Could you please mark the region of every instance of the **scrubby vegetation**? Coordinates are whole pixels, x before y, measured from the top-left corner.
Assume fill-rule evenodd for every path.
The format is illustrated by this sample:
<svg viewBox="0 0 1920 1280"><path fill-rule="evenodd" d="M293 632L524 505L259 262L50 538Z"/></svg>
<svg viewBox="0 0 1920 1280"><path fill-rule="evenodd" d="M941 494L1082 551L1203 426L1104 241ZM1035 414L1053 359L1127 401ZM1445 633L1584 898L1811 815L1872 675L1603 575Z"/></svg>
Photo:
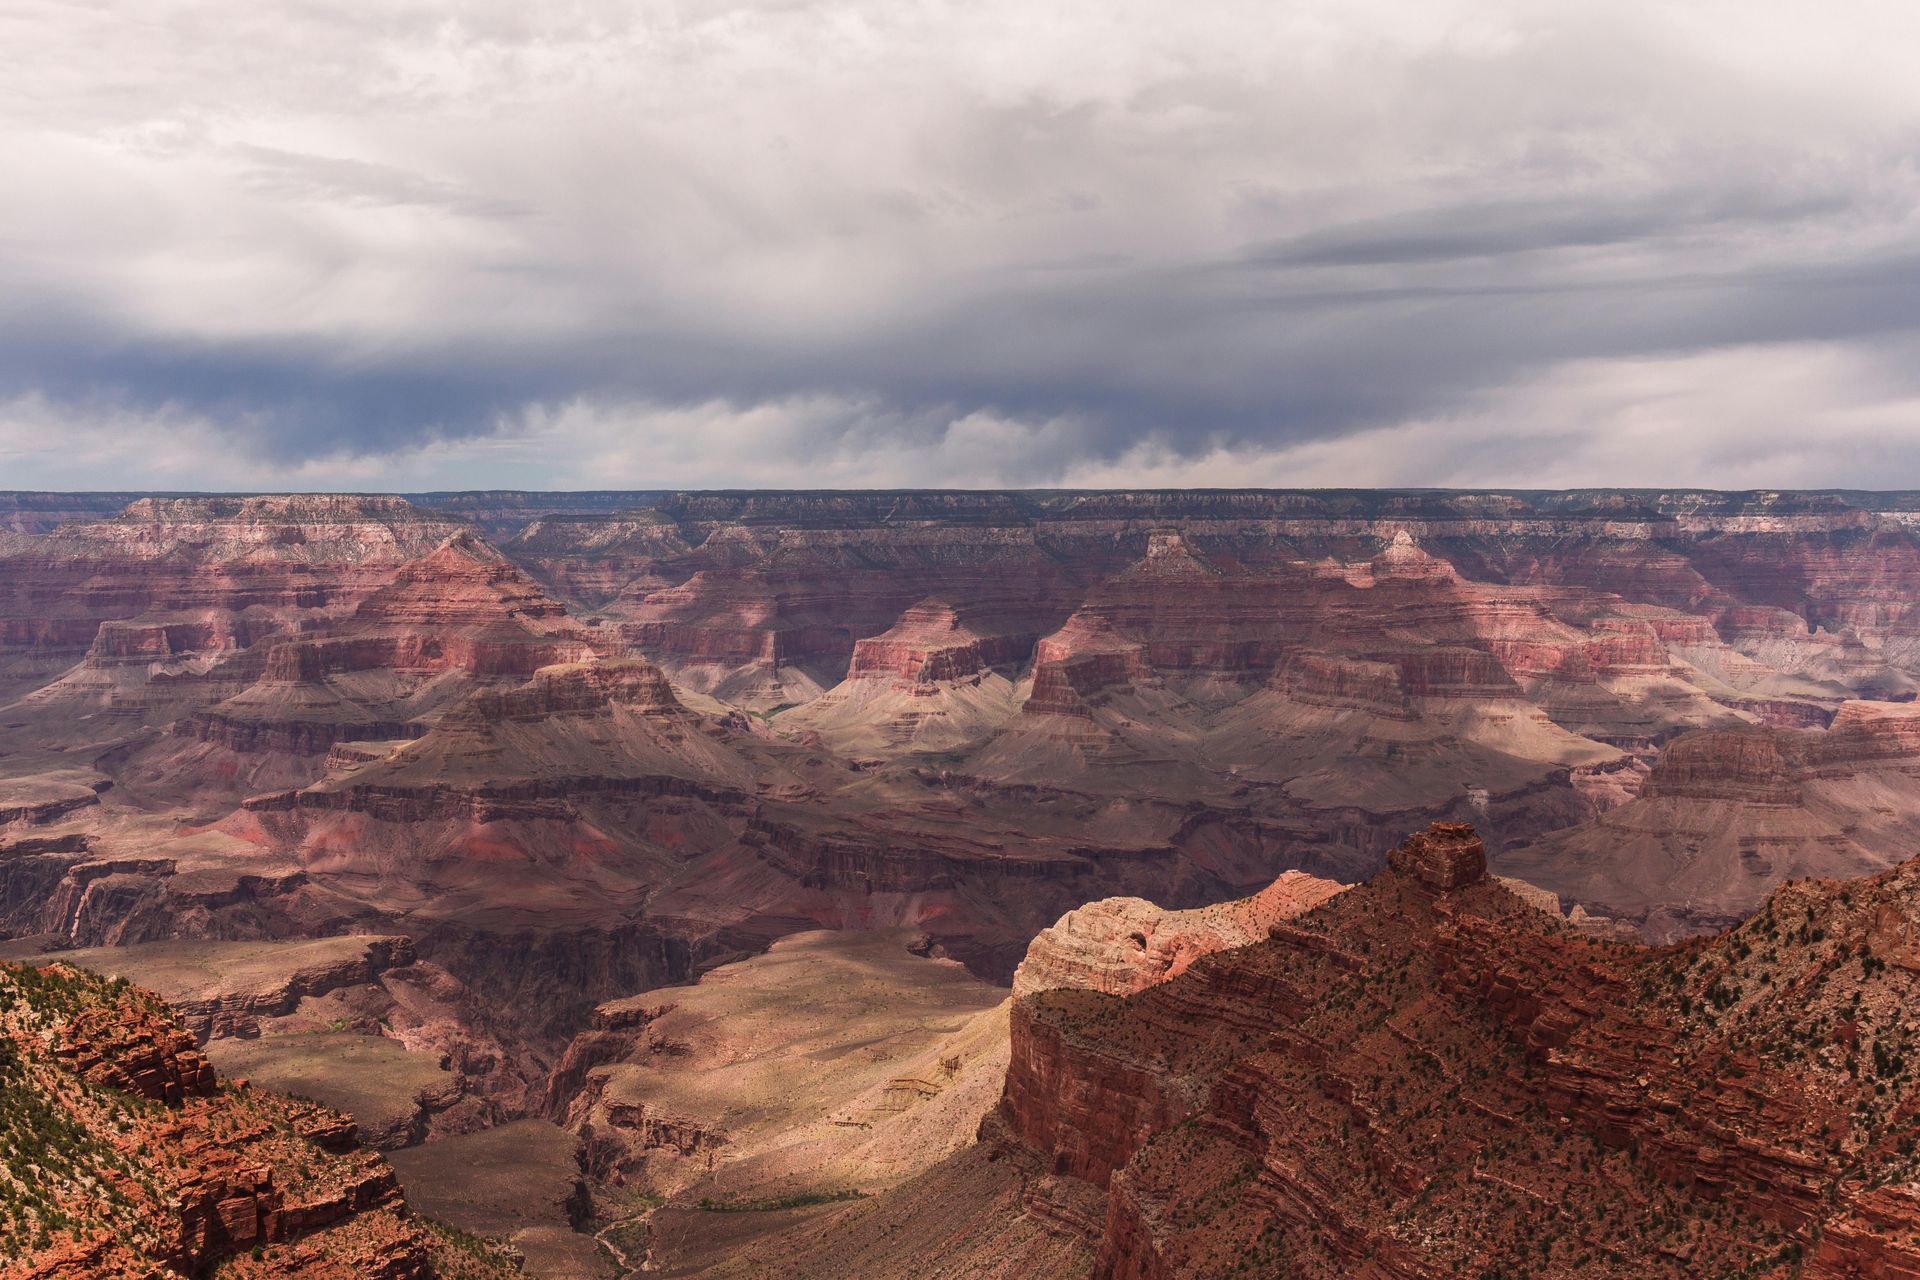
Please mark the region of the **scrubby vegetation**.
<svg viewBox="0 0 1920 1280"><path fill-rule="evenodd" d="M801 1192L780 1196L745 1199L719 1198L703 1195L695 1205L700 1210L710 1212L768 1212L862 1199L868 1194L855 1188L838 1190Z"/></svg>

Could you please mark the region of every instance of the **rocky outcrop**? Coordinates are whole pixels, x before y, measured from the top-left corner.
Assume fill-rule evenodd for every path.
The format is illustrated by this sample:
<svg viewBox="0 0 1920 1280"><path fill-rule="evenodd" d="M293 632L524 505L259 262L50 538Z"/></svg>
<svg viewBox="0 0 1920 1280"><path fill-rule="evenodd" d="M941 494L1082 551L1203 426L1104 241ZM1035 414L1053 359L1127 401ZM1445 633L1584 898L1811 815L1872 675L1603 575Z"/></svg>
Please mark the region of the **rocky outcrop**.
<svg viewBox="0 0 1920 1280"><path fill-rule="evenodd" d="M1388 854L1388 867L1409 883L1429 893L1444 894L1479 883L1486 877L1487 867L1484 847L1473 826L1465 823L1434 823L1426 831L1413 834Z"/></svg>
<svg viewBox="0 0 1920 1280"><path fill-rule="evenodd" d="M1809 741L1809 759L1813 771L1822 776L1837 776L1890 764L1900 767L1911 767L1920 760L1920 704L1849 701L1841 704L1828 724L1826 737Z"/></svg>
<svg viewBox="0 0 1920 1280"><path fill-rule="evenodd" d="M1801 803L1803 795L1793 776L1795 771L1778 734L1761 731L1730 732L1710 731L1686 735L1667 745L1653 770L1642 784L1640 795L1650 800L1666 797L1703 801L1730 800L1745 804L1790 806Z"/></svg>
<svg viewBox="0 0 1920 1280"><path fill-rule="evenodd" d="M511 1275L505 1256L424 1228L410 1218L398 1183L384 1161L358 1144L352 1124L336 1111L236 1085L223 1087L189 1035L157 1000L142 991L57 964L40 969L0 965L0 1089L5 1090L9 1131L0 1141L0 1172L13 1190L0 1204L7 1273L25 1280L70 1280L201 1273L244 1254L244 1275L261 1277L343 1274L424 1280L449 1265L475 1277ZM129 1108L128 1094L146 1102Z"/></svg>
<svg viewBox="0 0 1920 1280"><path fill-rule="evenodd" d="M160 1009L134 1000L79 1004L79 1009L55 1027L50 1052L63 1067L90 1083L116 1089L169 1105L179 1105L189 1096L204 1097L214 1093L214 1070L195 1047L194 1039ZM85 991L88 985L85 975L70 966L57 963L24 981L30 987Z"/></svg>
<svg viewBox="0 0 1920 1280"><path fill-rule="evenodd" d="M1900 1135L1917 1086L1906 1066L1905 1002L1919 968L1920 870L1910 867L1849 884L1803 882L1781 889L1755 919L1713 942L1664 951L1581 938L1481 874L1472 833L1456 826L1409 839L1381 876L1274 930L1271 941L1206 957L1181 977L1122 999L1062 989L1017 1001L1002 1120L1052 1168L1108 1189L1095 1275L1198 1278L1284 1260L1290 1275L1428 1278L1466 1274L1683 1277L1802 1261L1809 1276L1903 1275L1920 1266L1920 1213L1903 1191L1914 1157Z"/></svg>
<svg viewBox="0 0 1920 1280"><path fill-rule="evenodd" d="M1031 654L1035 639L1016 617L989 614L965 617L945 602L929 598L908 609L894 626L881 635L857 641L845 681L782 715L782 730L816 735L819 743L866 763L906 753L949 750L992 735L1015 713L1015 686L1007 673Z"/></svg>
<svg viewBox="0 0 1920 1280"><path fill-rule="evenodd" d="M0 780L0 827L22 827L45 826L100 802L100 793L110 785L103 779L92 783L75 778L58 776L40 776L17 780Z"/></svg>
<svg viewBox="0 0 1920 1280"><path fill-rule="evenodd" d="M848 679L885 678L905 686L963 679L981 674L994 665L1025 656L1018 637L986 637L963 623L951 605L930 598L908 609L888 632L855 643Z"/></svg>
<svg viewBox="0 0 1920 1280"><path fill-rule="evenodd" d="M1107 898L1071 911L1033 940L1012 981L1016 998L1058 988L1084 989L1123 997L1178 976L1204 955L1264 940L1275 925L1318 907L1346 886L1291 870L1254 896L1208 907L1170 911L1138 898Z"/></svg>
<svg viewBox="0 0 1920 1280"><path fill-rule="evenodd" d="M528 683L508 690L484 692L473 697L441 721L441 729L453 732L465 726L484 733L503 722L535 722L546 719L599 714L614 706L645 714L673 717L686 714L670 683L655 665L637 658L616 661L560 665L538 671Z"/></svg>

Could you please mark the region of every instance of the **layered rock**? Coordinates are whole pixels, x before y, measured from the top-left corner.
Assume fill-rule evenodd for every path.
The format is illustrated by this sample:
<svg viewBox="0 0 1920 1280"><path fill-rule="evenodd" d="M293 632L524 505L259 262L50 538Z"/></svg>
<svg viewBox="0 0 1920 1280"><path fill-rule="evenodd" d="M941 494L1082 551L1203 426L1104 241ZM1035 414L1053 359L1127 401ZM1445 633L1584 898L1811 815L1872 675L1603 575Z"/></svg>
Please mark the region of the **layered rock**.
<svg viewBox="0 0 1920 1280"><path fill-rule="evenodd" d="M1472 826L1465 823L1435 823L1423 832L1415 833L1388 854L1388 867L1404 880L1431 893L1444 894L1476 884L1485 878L1487 869L1484 846Z"/></svg>
<svg viewBox="0 0 1920 1280"><path fill-rule="evenodd" d="M1910 797L1920 765L1915 728L1920 722L1912 705L1847 702L1827 731L1765 728L1689 733L1666 744L1635 798L1591 821L1499 856L1500 869L1558 892L1598 913L1636 921L1656 940L1721 927L1753 910L1779 881L1808 875L1846 877L1884 868L1903 857L1920 833L1920 805Z"/></svg>
<svg viewBox="0 0 1920 1280"><path fill-rule="evenodd" d="M1346 886L1299 872L1286 872L1258 895L1207 907L1172 912L1138 898L1106 898L1074 910L1034 939L1012 982L1016 998L1058 988L1084 989L1118 996L1129 995L1180 975L1202 956L1264 940L1274 925L1318 907Z"/></svg>
<svg viewBox="0 0 1920 1280"><path fill-rule="evenodd" d="M755 737L788 736L819 805L775 819L821 848L873 848L889 830L910 830L897 857L926 868L920 892L946 892L956 860L999 864L965 830L1029 825L1041 803L1083 816L1126 796L1188 811L1170 866L1143 878L1155 895L1242 892L1295 861L1366 870L1406 824L1435 816L1481 819L1497 848L1526 843L1625 801L1658 746L1684 728L1822 724L1866 676L1860 654L1897 669L1908 530L1899 502L1811 495L1684 493L1660 494L968 494L434 495L509 543L540 587L446 517L392 500L283 499L145 502L106 531L70 530L45 545L108 547L143 574L248 563L307 575L304 613L268 607L129 617L95 631L92 664L32 715L100 751L128 802L210 816L247 793L281 796L376 765L474 691L524 680L541 663L615 651L626 637L652 650L690 708L724 720L730 700L763 713ZM521 780L478 808L453 793L384 806L391 848L456 847L473 836L444 823L558 822L598 804L557 794L636 787L564 776ZM724 879L741 873L739 813L698 837ZM1793 590L1755 576L1753 546L1778 552ZM594 608L584 623L559 616L571 582ZM1815 649L1852 654L1829 678L1804 658ZM1096 842L1150 860L1161 844L1129 838ZM781 893L754 865L749 896L770 903ZM307 838L263 821L276 854ZM545 858L562 863L575 852L547 826ZM667 873L652 849L632 896ZM842 891L857 881L842 867L818 874ZM805 912L814 921L847 912L844 900ZM675 895L711 895L676 874Z"/></svg>
<svg viewBox="0 0 1920 1280"><path fill-rule="evenodd" d="M1437 827L1398 850L1383 875L1274 930L1271 941L1206 957L1180 977L1124 999L1058 990L1017 1001L1003 1118L1012 1137L1057 1169L1106 1190L1094 1274L1133 1277L1215 1276L1265 1266L1302 1276L1691 1276L1747 1268L1752 1274L1899 1275L1920 1265L1920 1218L1902 1188L1913 1175L1911 1148L1899 1139L1915 1085L1905 1066L1913 918L1920 918L1920 871L1908 868L1854 884L1794 884L1734 934L1675 952L1580 939L1481 874L1471 832Z"/></svg>
<svg viewBox="0 0 1920 1280"><path fill-rule="evenodd" d="M357 1142L351 1122L334 1111L238 1085L222 1086L190 1037L150 994L61 965L41 969L0 965L0 1087L6 1094L9 1129L0 1142L0 1171L13 1189L0 1206L7 1272L27 1280L72 1280L206 1271L247 1254L239 1273L257 1277L336 1274L408 1280L436 1275L481 1277L513 1274L504 1255L423 1226L411 1218L391 1169Z"/></svg>
<svg viewBox="0 0 1920 1280"><path fill-rule="evenodd" d="M818 734L824 744L862 759L883 758L911 751L946 751L986 737L1002 726L1015 711L1015 685L1002 671L1024 661L1034 647L1033 635L994 631L997 625L1019 626L1019 621L989 616L967 621L946 602L930 599L909 608L888 632L856 642L846 681L782 716L782 729Z"/></svg>
<svg viewBox="0 0 1920 1280"><path fill-rule="evenodd" d="M103 623L164 614L175 624L257 635L342 611L384 583L395 569L463 531L463 524L414 507L401 499L348 495L295 495L234 498L140 498L113 519L71 522L0 554L0 644L57 655L85 650Z"/></svg>
<svg viewBox="0 0 1920 1280"><path fill-rule="evenodd" d="M297 792L253 797L245 807L258 814L316 811L356 812L404 822L458 814L489 822L506 817L566 817L570 798L605 791L643 795L702 795L721 801L753 781L756 767L736 747L733 728L687 712L658 668L638 658L546 667L518 687L476 692L442 715L428 734L342 776Z"/></svg>
<svg viewBox="0 0 1920 1280"><path fill-rule="evenodd" d="M603 646L522 572L469 534L460 534L406 565L344 618L291 636L273 635L239 653L171 675L150 663L139 672L140 690L115 693L116 707L146 707L149 719L165 719L168 735L140 746L123 760L122 778L141 791L178 795L223 792L228 804L248 793L305 785L323 776L331 749L344 743L389 741L418 737L450 706L472 691L520 682L544 666L593 658ZM77 671L34 697L71 697Z"/></svg>
<svg viewBox="0 0 1920 1280"><path fill-rule="evenodd" d="M1396 663L1353 656L1302 650L1293 654L1277 668L1274 684L1290 701L1301 705L1326 708L1339 711L1358 710L1387 719L1411 721L1419 717Z"/></svg>
<svg viewBox="0 0 1920 1280"><path fill-rule="evenodd" d="M1794 806L1802 801L1801 789L1795 784L1789 758L1782 754L1779 734L1746 730L1742 732L1702 732L1681 736L1662 751L1657 765L1641 787L1640 796L1651 800L1664 797L1706 801L1728 800L1757 805Z"/></svg>
<svg viewBox="0 0 1920 1280"><path fill-rule="evenodd" d="M15 491L0 493L0 528L21 534L44 534L64 523L103 519L123 511L128 503L143 495L132 492L68 493Z"/></svg>
<svg viewBox="0 0 1920 1280"><path fill-rule="evenodd" d="M887 679L902 687L962 680L981 675L993 667L1024 659L1034 640L1030 636L995 634L965 622L949 603L930 598L908 608L890 630L855 643L848 679Z"/></svg>
<svg viewBox="0 0 1920 1280"><path fill-rule="evenodd" d="M1913 501L1885 495L1650 493L1240 493L434 495L450 516L384 499L155 500L126 515L0 541L0 928L74 944L405 933L426 986L450 983L446 1018L489 1033L431 1042L500 1111L521 1107L601 999L691 977L701 965L812 927L913 927L981 974L1005 980L1033 934L1078 905L1123 892L1181 908L1248 895L1289 867L1354 879L1378 867L1405 830L1435 819L1477 821L1493 862L1594 913L1631 919L1660 936L1714 927L1751 908L1783 877L1878 868L1914 847L1910 683L1919 667ZM364 1029L403 1004L349 1003L346 989L303 998ZM1475 889L1457 868L1430 884L1434 911ZM510 551L510 564L468 530L467 516ZM650 652L651 668L618 659L627 643Z"/></svg>
<svg viewBox="0 0 1920 1280"><path fill-rule="evenodd" d="M1372 559L1370 566L1372 578L1376 583L1388 581L1440 582L1451 581L1455 576L1452 565L1422 549L1405 528L1396 531L1386 547Z"/></svg>

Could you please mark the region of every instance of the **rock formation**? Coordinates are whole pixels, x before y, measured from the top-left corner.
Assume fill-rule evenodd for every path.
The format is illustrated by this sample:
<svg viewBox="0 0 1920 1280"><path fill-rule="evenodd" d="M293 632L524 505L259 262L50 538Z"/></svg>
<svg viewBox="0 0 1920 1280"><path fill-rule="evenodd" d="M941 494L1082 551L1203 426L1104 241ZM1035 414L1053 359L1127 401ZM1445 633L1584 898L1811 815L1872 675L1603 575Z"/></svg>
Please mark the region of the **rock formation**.
<svg viewBox="0 0 1920 1280"><path fill-rule="evenodd" d="M932 598L908 608L889 631L856 642L846 680L785 715L781 728L815 732L831 747L864 758L891 756L910 751L944 751L985 738L1007 722L1015 710L1015 686L1009 675L1033 650L1033 635L996 633L994 618L964 619L947 603Z"/></svg>
<svg viewBox="0 0 1920 1280"><path fill-rule="evenodd" d="M1666 744L1634 799L1583 825L1554 833L1498 859L1501 870L1547 887L1598 912L1639 922L1657 940L1725 926L1753 911L1780 880L1810 876L1843 877L1890 865L1906 856L1920 839L1920 802L1912 788L1920 768L1920 710L1912 703L1843 702L1828 730L1759 727L1694 732Z"/></svg>
<svg viewBox="0 0 1920 1280"><path fill-rule="evenodd" d="M1426 831L1413 834L1388 854L1388 867L1407 883L1434 894L1443 894L1478 883L1486 877L1487 866L1483 844L1471 825L1463 823L1435 823Z"/></svg>
<svg viewBox="0 0 1920 1280"><path fill-rule="evenodd" d="M1034 939L1012 981L1016 998L1058 988L1084 989L1123 997L1178 976L1204 955L1264 940L1275 924L1316 908L1345 886L1290 870L1254 896L1198 909L1169 911L1137 898L1107 898L1076 909Z"/></svg>
<svg viewBox="0 0 1920 1280"><path fill-rule="evenodd" d="M1797 882L1779 889L1753 920L1709 942L1660 950L1578 938L1485 877L1472 831L1444 825L1407 840L1376 879L1274 929L1271 941L1206 957L1181 977L1122 1000L1085 991L1050 991L1017 1001L1002 1121L1015 1149L1036 1148L1044 1165L1105 1190L1105 1211L1090 1227L1097 1276L1199 1277L1275 1268L1304 1277L1807 1275L1829 1278L1906 1274L1920 1265L1920 1203L1903 1191L1915 1174L1909 1111L1920 1101L1908 1063L1920 871L1911 865L1864 882Z"/></svg>
<svg viewBox="0 0 1920 1280"><path fill-rule="evenodd" d="M357 1142L352 1123L337 1111L222 1081L161 1003L138 989L57 963L46 968L0 965L0 1089L5 1095L0 1150L0 1251L7 1275L25 1280L74 1280L209 1272L251 1277L358 1276L385 1280L472 1279L516 1274L506 1255L412 1218L391 1168Z"/></svg>

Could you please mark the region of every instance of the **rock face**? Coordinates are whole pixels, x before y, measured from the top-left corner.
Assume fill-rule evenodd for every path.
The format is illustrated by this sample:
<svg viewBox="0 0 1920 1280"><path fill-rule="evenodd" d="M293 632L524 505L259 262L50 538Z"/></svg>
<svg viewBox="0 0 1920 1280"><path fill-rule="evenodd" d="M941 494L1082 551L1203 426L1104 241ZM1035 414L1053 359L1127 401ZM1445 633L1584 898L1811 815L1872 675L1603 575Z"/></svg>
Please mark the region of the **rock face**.
<svg viewBox="0 0 1920 1280"><path fill-rule="evenodd" d="M1298 872L1288 872L1253 897L1202 908L1171 912L1138 898L1108 898L1074 910L1035 938L1012 980L1015 997L1061 988L1089 990L1117 996L1129 995L1180 975L1202 956L1264 940L1274 925L1316 908L1346 886Z"/></svg>
<svg viewBox="0 0 1920 1280"><path fill-rule="evenodd" d="M1379 877L1273 929L1270 941L1205 957L1180 977L1125 998L1060 989L1017 1000L1002 1119L1016 1149L1034 1149L1044 1165L1105 1190L1106 1213L1090 1229L1099 1277L1205 1277L1266 1266L1304 1277L1522 1274L1543 1277L1749 1275L1900 1276L1920 1267L1920 1202L1906 1192L1915 1171L1906 1117L1919 1099L1906 1056L1915 1034L1905 1013L1919 969L1920 870L1910 865L1867 881L1789 884L1740 929L1677 950L1581 939L1482 875L1470 830L1441 826L1408 840Z"/></svg>
<svg viewBox="0 0 1920 1280"><path fill-rule="evenodd" d="M308 619L340 611L387 581L394 570L464 531L465 525L394 498L342 495L294 495L235 498L139 498L112 519L79 519L0 549L0 653L43 658L76 657L92 643L102 623L144 617L203 629L227 648Z"/></svg>
<svg viewBox="0 0 1920 1280"><path fill-rule="evenodd" d="M1498 858L1500 870L1541 885L1600 912L1638 922L1649 936L1665 939L1724 926L1756 909L1773 886L1785 878L1850 875L1890 865L1906 856L1920 837L1920 803L1913 786L1920 773L1920 711L1913 703L1843 702L1828 730L1760 727L1694 732L1666 744L1633 799L1589 823L1550 835Z"/></svg>
<svg viewBox="0 0 1920 1280"><path fill-rule="evenodd" d="M1403 879L1431 893L1444 894L1476 884L1485 878L1487 869L1484 847L1474 828L1467 823L1434 823L1424 832L1415 833L1388 854L1388 867Z"/></svg>
<svg viewBox="0 0 1920 1280"><path fill-rule="evenodd" d="M392 1172L378 1156L358 1145L351 1122L323 1107L221 1082L184 1030L152 995L60 964L41 969L0 965L0 1090L5 1090L7 1131L0 1139L0 1173L13 1188L0 1207L6 1274L26 1280L61 1280L201 1273L230 1262L245 1276L354 1275L389 1280L514 1275L505 1257L413 1221Z"/></svg>

